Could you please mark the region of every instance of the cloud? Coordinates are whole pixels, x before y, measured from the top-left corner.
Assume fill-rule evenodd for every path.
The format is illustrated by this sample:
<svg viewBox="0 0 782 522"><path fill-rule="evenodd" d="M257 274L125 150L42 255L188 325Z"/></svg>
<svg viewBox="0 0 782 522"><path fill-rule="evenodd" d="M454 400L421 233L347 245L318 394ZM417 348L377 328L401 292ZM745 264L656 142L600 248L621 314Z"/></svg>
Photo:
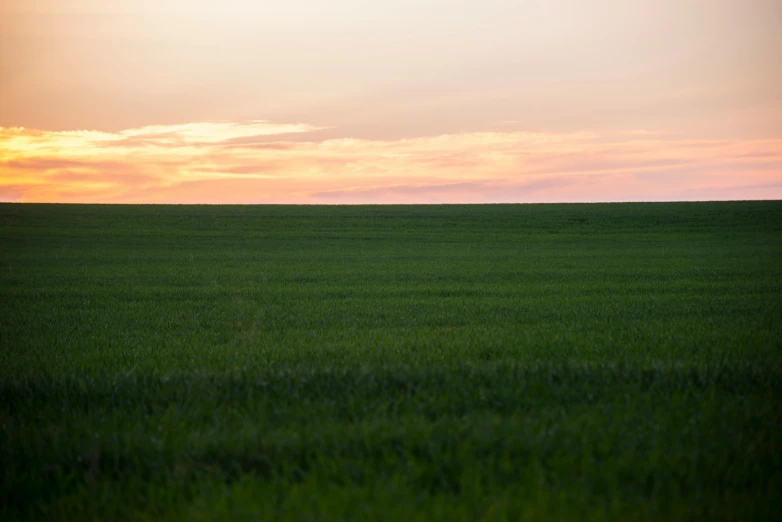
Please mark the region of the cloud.
<svg viewBox="0 0 782 522"><path fill-rule="evenodd" d="M24 194L25 188L21 186L7 185L0 185L0 202L17 202L22 196Z"/></svg>
<svg viewBox="0 0 782 522"><path fill-rule="evenodd" d="M17 201L164 203L367 203L605 201L692 199L735 199L743 195L782 199L782 139L744 140L688 140L653 132L632 131L612 134L499 132L462 133L393 140L324 137L317 127L305 124L279 124L261 121L146 126L111 133L85 130L55 132L20 128L0 128L0 198Z"/></svg>
<svg viewBox="0 0 782 522"><path fill-rule="evenodd" d="M129 145L141 143L151 145L198 145L224 143L226 144L248 142L252 142L263 137L312 132L321 128L303 124L274 124L261 120L238 122L191 123L187 124L146 126L141 128L124 130L117 134L123 138L114 144Z"/></svg>
<svg viewBox="0 0 782 522"><path fill-rule="evenodd" d="M68 169L107 170L114 169L123 164L118 161L91 161L87 159L82 160L51 157L52 158L31 158L27 159L11 160L0 163L0 168L5 168L11 170L29 171L38 173Z"/></svg>
<svg viewBox="0 0 782 522"><path fill-rule="evenodd" d="M367 201L377 201L403 203L410 201L429 203L465 203L474 202L505 203L530 200L539 191L555 190L576 183L576 179L565 177L550 177L526 182L516 182L501 180L414 185L397 185L369 188L358 188L351 190L333 190L312 194L318 202L329 203L361 203Z"/></svg>
<svg viewBox="0 0 782 522"><path fill-rule="evenodd" d="M422 185L396 185L380 187L372 187L368 188L362 187L344 190L330 190L312 194L316 199L326 201L349 201L374 200L386 198L428 197L467 192L476 193L484 192L488 185L484 182L463 182L459 183L428 184Z"/></svg>

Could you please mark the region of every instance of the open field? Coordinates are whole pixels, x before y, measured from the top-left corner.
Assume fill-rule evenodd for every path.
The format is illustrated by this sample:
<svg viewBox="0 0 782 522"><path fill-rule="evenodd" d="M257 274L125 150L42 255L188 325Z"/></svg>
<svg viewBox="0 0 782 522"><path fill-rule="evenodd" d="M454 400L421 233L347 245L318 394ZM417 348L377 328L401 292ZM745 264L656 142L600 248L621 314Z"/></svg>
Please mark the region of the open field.
<svg viewBox="0 0 782 522"><path fill-rule="evenodd" d="M782 483L782 202L648 204L310 207L276 206L118 206L0 205L0 519L91 520L663 520L768 520L776 518Z"/></svg>

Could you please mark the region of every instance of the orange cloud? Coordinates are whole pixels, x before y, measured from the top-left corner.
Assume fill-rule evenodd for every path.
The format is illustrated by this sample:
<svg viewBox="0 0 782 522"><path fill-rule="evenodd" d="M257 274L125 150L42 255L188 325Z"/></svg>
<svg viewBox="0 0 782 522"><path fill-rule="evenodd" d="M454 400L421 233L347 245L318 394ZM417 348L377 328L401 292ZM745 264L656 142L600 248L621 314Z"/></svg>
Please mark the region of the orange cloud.
<svg viewBox="0 0 782 522"><path fill-rule="evenodd" d="M342 139L315 139L317 127L304 124L277 124L261 121L148 126L116 132L76 131L53 132L20 128L0 128L0 200L28 202L213 203L417 203L674 200L713 199L782 199L782 139L742 140L692 140L635 131L620 134L493 132L469 133L394 140Z"/></svg>

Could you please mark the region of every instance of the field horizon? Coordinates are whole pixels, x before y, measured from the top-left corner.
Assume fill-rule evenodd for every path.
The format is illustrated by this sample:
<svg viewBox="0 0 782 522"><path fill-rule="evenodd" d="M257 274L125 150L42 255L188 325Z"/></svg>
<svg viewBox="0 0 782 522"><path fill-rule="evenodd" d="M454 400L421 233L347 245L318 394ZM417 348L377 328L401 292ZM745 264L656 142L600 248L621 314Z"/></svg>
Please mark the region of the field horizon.
<svg viewBox="0 0 782 522"><path fill-rule="evenodd" d="M782 410L782 200L706 202L543 203L330 205L0 204L0 517L10 520L513 520L771 520L782 489Z"/></svg>
<svg viewBox="0 0 782 522"><path fill-rule="evenodd" d="M557 201L535 202L510 201L506 202L467 202L399 203L340 203L267 203L263 202L253 203L177 203L165 202L155 203L117 202L95 202L19 201L0 201L0 205L27 205L74 206L85 205L99 207L157 207L161 206L184 207L320 207L328 208L333 207L423 207L456 206L470 207L481 206L535 206L558 205L618 205L637 204L641 205L652 204L708 204L731 203L770 203L782 201L782 199L744 198L746 199L701 199L639 200L635 199L621 200L591 201Z"/></svg>

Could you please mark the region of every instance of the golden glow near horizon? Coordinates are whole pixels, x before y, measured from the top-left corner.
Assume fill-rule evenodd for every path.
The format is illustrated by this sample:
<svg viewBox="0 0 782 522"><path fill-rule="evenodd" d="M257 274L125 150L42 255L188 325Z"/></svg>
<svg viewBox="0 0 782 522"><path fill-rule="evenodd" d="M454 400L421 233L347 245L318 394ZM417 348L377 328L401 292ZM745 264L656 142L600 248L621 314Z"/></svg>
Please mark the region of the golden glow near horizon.
<svg viewBox="0 0 782 522"><path fill-rule="evenodd" d="M0 201L231 203L380 203L665 200L782 198L782 68L782 4L776 0L553 0L545 2L433 0L361 2L357 0L290 0L286 2L188 0L10 0L0 1Z"/></svg>
<svg viewBox="0 0 782 522"><path fill-rule="evenodd" d="M318 130L304 125L276 125L264 122L144 127L112 133L84 131L56 132L0 127L0 199L15 201L91 202L332 203L393 202L397 203L585 201L720 199L780 197L779 175L782 164L782 140L682 140L640 133L604 137L588 133L557 134L513 132L456 134L397 140L342 139L308 140L307 134Z"/></svg>

